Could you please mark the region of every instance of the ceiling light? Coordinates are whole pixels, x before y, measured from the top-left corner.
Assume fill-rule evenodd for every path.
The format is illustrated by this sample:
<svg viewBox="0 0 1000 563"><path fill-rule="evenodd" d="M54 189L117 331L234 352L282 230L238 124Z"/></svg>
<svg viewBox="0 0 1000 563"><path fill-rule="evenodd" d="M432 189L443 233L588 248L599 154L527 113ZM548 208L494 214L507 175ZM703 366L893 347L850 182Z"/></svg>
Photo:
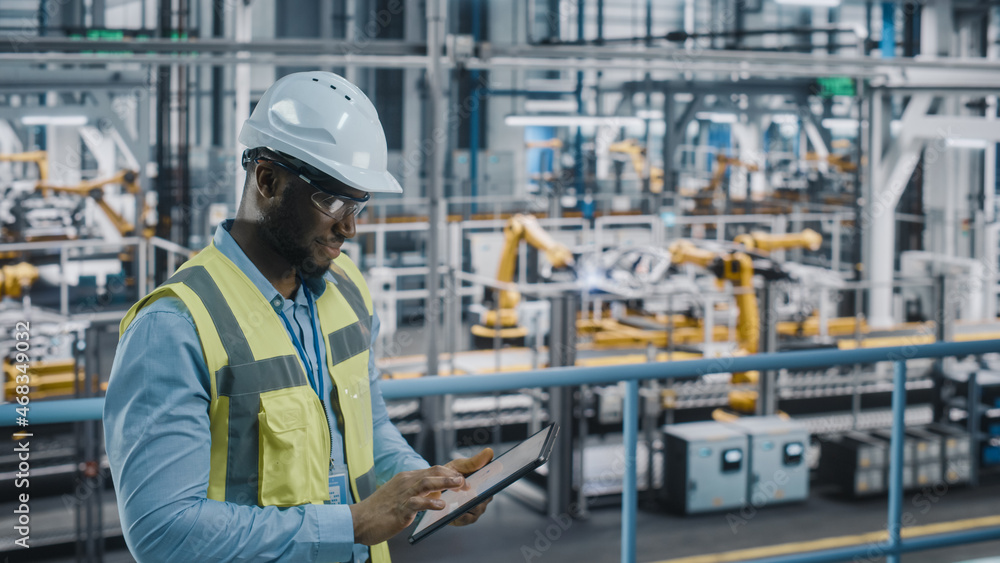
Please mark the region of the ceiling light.
<svg viewBox="0 0 1000 563"><path fill-rule="evenodd" d="M566 99L533 99L524 101L524 110L530 114L543 113L559 113L570 114L578 111L578 104L576 100Z"/></svg>
<svg viewBox="0 0 1000 563"><path fill-rule="evenodd" d="M716 123L730 123L728 124L736 123L738 119L737 115L733 113L703 112L697 112L694 117L699 120L707 120Z"/></svg>
<svg viewBox="0 0 1000 563"><path fill-rule="evenodd" d="M664 115L662 110L653 110L641 109L636 111L636 116L643 119L648 119L659 120L663 119Z"/></svg>
<svg viewBox="0 0 1000 563"><path fill-rule="evenodd" d="M858 120L851 118L824 118L821 122L822 126L828 129L844 130L848 129L853 130L857 130L858 126Z"/></svg>
<svg viewBox="0 0 1000 563"><path fill-rule="evenodd" d="M83 115L29 115L21 117L21 122L25 125L54 125L77 126L87 125L88 117Z"/></svg>
<svg viewBox="0 0 1000 563"><path fill-rule="evenodd" d="M958 148L981 149L985 149L989 145L988 141L980 139L954 138L950 138L946 140L946 146L951 147Z"/></svg>
<svg viewBox="0 0 1000 563"><path fill-rule="evenodd" d="M771 117L773 123L780 124L798 124L799 119L798 115L790 113L781 113L779 114L773 114Z"/></svg>
<svg viewBox="0 0 1000 563"><path fill-rule="evenodd" d="M776 4L801 6L806 7L835 7L840 5L840 0L776 0Z"/></svg>
<svg viewBox="0 0 1000 563"><path fill-rule="evenodd" d="M585 126L606 126L619 127L640 126L644 125L644 120L638 117L618 116L563 115L507 115L504 123L509 126L552 126L557 127L564 126L568 127Z"/></svg>

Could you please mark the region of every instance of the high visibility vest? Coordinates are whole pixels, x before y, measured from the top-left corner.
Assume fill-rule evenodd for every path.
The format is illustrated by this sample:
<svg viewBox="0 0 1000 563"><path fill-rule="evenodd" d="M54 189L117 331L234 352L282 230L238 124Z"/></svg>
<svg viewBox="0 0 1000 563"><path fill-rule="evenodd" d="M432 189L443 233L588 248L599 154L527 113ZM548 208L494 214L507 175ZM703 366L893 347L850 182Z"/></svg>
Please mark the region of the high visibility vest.
<svg viewBox="0 0 1000 563"><path fill-rule="evenodd" d="M210 402L211 461L207 496L211 499L246 505L273 506L321 504L330 500L328 483L331 455L330 428L322 403L309 384L305 368L279 316L252 281L212 244L183 265L171 278L133 306L120 323L122 335L140 310L165 295L181 299L193 317L210 375ZM337 283L327 281L326 289L316 302L320 330L326 347L327 366L334 384L328 397L344 439L351 490L355 503L367 498L376 488L373 454L373 430L368 363L373 306L368 288L355 264L343 252L330 266ZM370 548L373 563L389 563L389 554L386 542Z"/></svg>

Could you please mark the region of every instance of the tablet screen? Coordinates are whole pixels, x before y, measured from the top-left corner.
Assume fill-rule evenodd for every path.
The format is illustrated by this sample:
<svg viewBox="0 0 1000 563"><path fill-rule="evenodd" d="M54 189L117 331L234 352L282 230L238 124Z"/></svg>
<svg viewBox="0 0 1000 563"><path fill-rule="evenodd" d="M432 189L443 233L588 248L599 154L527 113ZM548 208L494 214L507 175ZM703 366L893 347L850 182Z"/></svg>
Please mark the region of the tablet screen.
<svg viewBox="0 0 1000 563"><path fill-rule="evenodd" d="M444 509L424 512L410 539L411 543L421 537L424 531L429 529L439 522L446 523L456 518L496 492L546 461L556 432L556 427L552 425L540 431L509 450L466 478L469 489L460 491L447 490L442 493L441 499L447 504Z"/></svg>

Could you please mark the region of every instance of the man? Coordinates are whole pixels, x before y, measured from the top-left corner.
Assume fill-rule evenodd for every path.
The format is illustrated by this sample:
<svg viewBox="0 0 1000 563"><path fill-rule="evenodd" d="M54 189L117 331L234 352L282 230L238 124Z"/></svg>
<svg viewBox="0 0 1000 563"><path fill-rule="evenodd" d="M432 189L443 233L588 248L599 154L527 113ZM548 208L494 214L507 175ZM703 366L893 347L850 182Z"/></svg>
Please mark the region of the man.
<svg viewBox="0 0 1000 563"><path fill-rule="evenodd" d="M386 142L375 108L361 91L341 77L324 71L287 75L268 88L240 133L247 177L237 216L218 227L213 242L126 314L109 384L104 415L107 448L126 542L137 561L324 561L389 562L385 541L408 526L419 511L443 509L439 491L464 487L464 476L488 463L491 450L432 468L412 450L390 421L379 388L372 350L378 329L368 289L356 266L339 248L355 231L355 219L373 192L401 192L398 182L386 171ZM459 525L473 523L484 510L485 504L456 520Z"/></svg>

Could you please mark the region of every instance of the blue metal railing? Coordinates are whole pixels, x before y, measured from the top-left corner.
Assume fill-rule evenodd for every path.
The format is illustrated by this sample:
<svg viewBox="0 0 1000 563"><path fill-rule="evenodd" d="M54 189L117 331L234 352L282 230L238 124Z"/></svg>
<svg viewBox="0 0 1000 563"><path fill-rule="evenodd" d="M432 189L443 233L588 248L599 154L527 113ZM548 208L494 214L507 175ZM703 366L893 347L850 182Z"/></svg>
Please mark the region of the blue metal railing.
<svg viewBox="0 0 1000 563"><path fill-rule="evenodd" d="M892 402L893 423L890 447L888 538L886 544L877 546L880 554L892 563L898 562L900 553L996 539L1000 539L1000 526L914 538L901 539L902 489L906 361L911 359L972 356L1000 352L1000 340L928 344L854 350L824 350L763 354L734 358L720 358L614 366L554 368L521 372L471 376L433 377L381 382L385 399L413 398L432 395L481 393L540 387L552 387L627 382L624 411L625 474L623 479L621 560L626 563L636 562L636 454L639 410L638 389L640 380L698 376L710 373L820 368L838 365L866 364L885 361L895 362ZM30 425L99 419L102 413L103 398L30 403ZM756 560L755 563L830 562L870 556L872 545L860 545ZM15 404L0 405L0 426L14 426L16 418Z"/></svg>

